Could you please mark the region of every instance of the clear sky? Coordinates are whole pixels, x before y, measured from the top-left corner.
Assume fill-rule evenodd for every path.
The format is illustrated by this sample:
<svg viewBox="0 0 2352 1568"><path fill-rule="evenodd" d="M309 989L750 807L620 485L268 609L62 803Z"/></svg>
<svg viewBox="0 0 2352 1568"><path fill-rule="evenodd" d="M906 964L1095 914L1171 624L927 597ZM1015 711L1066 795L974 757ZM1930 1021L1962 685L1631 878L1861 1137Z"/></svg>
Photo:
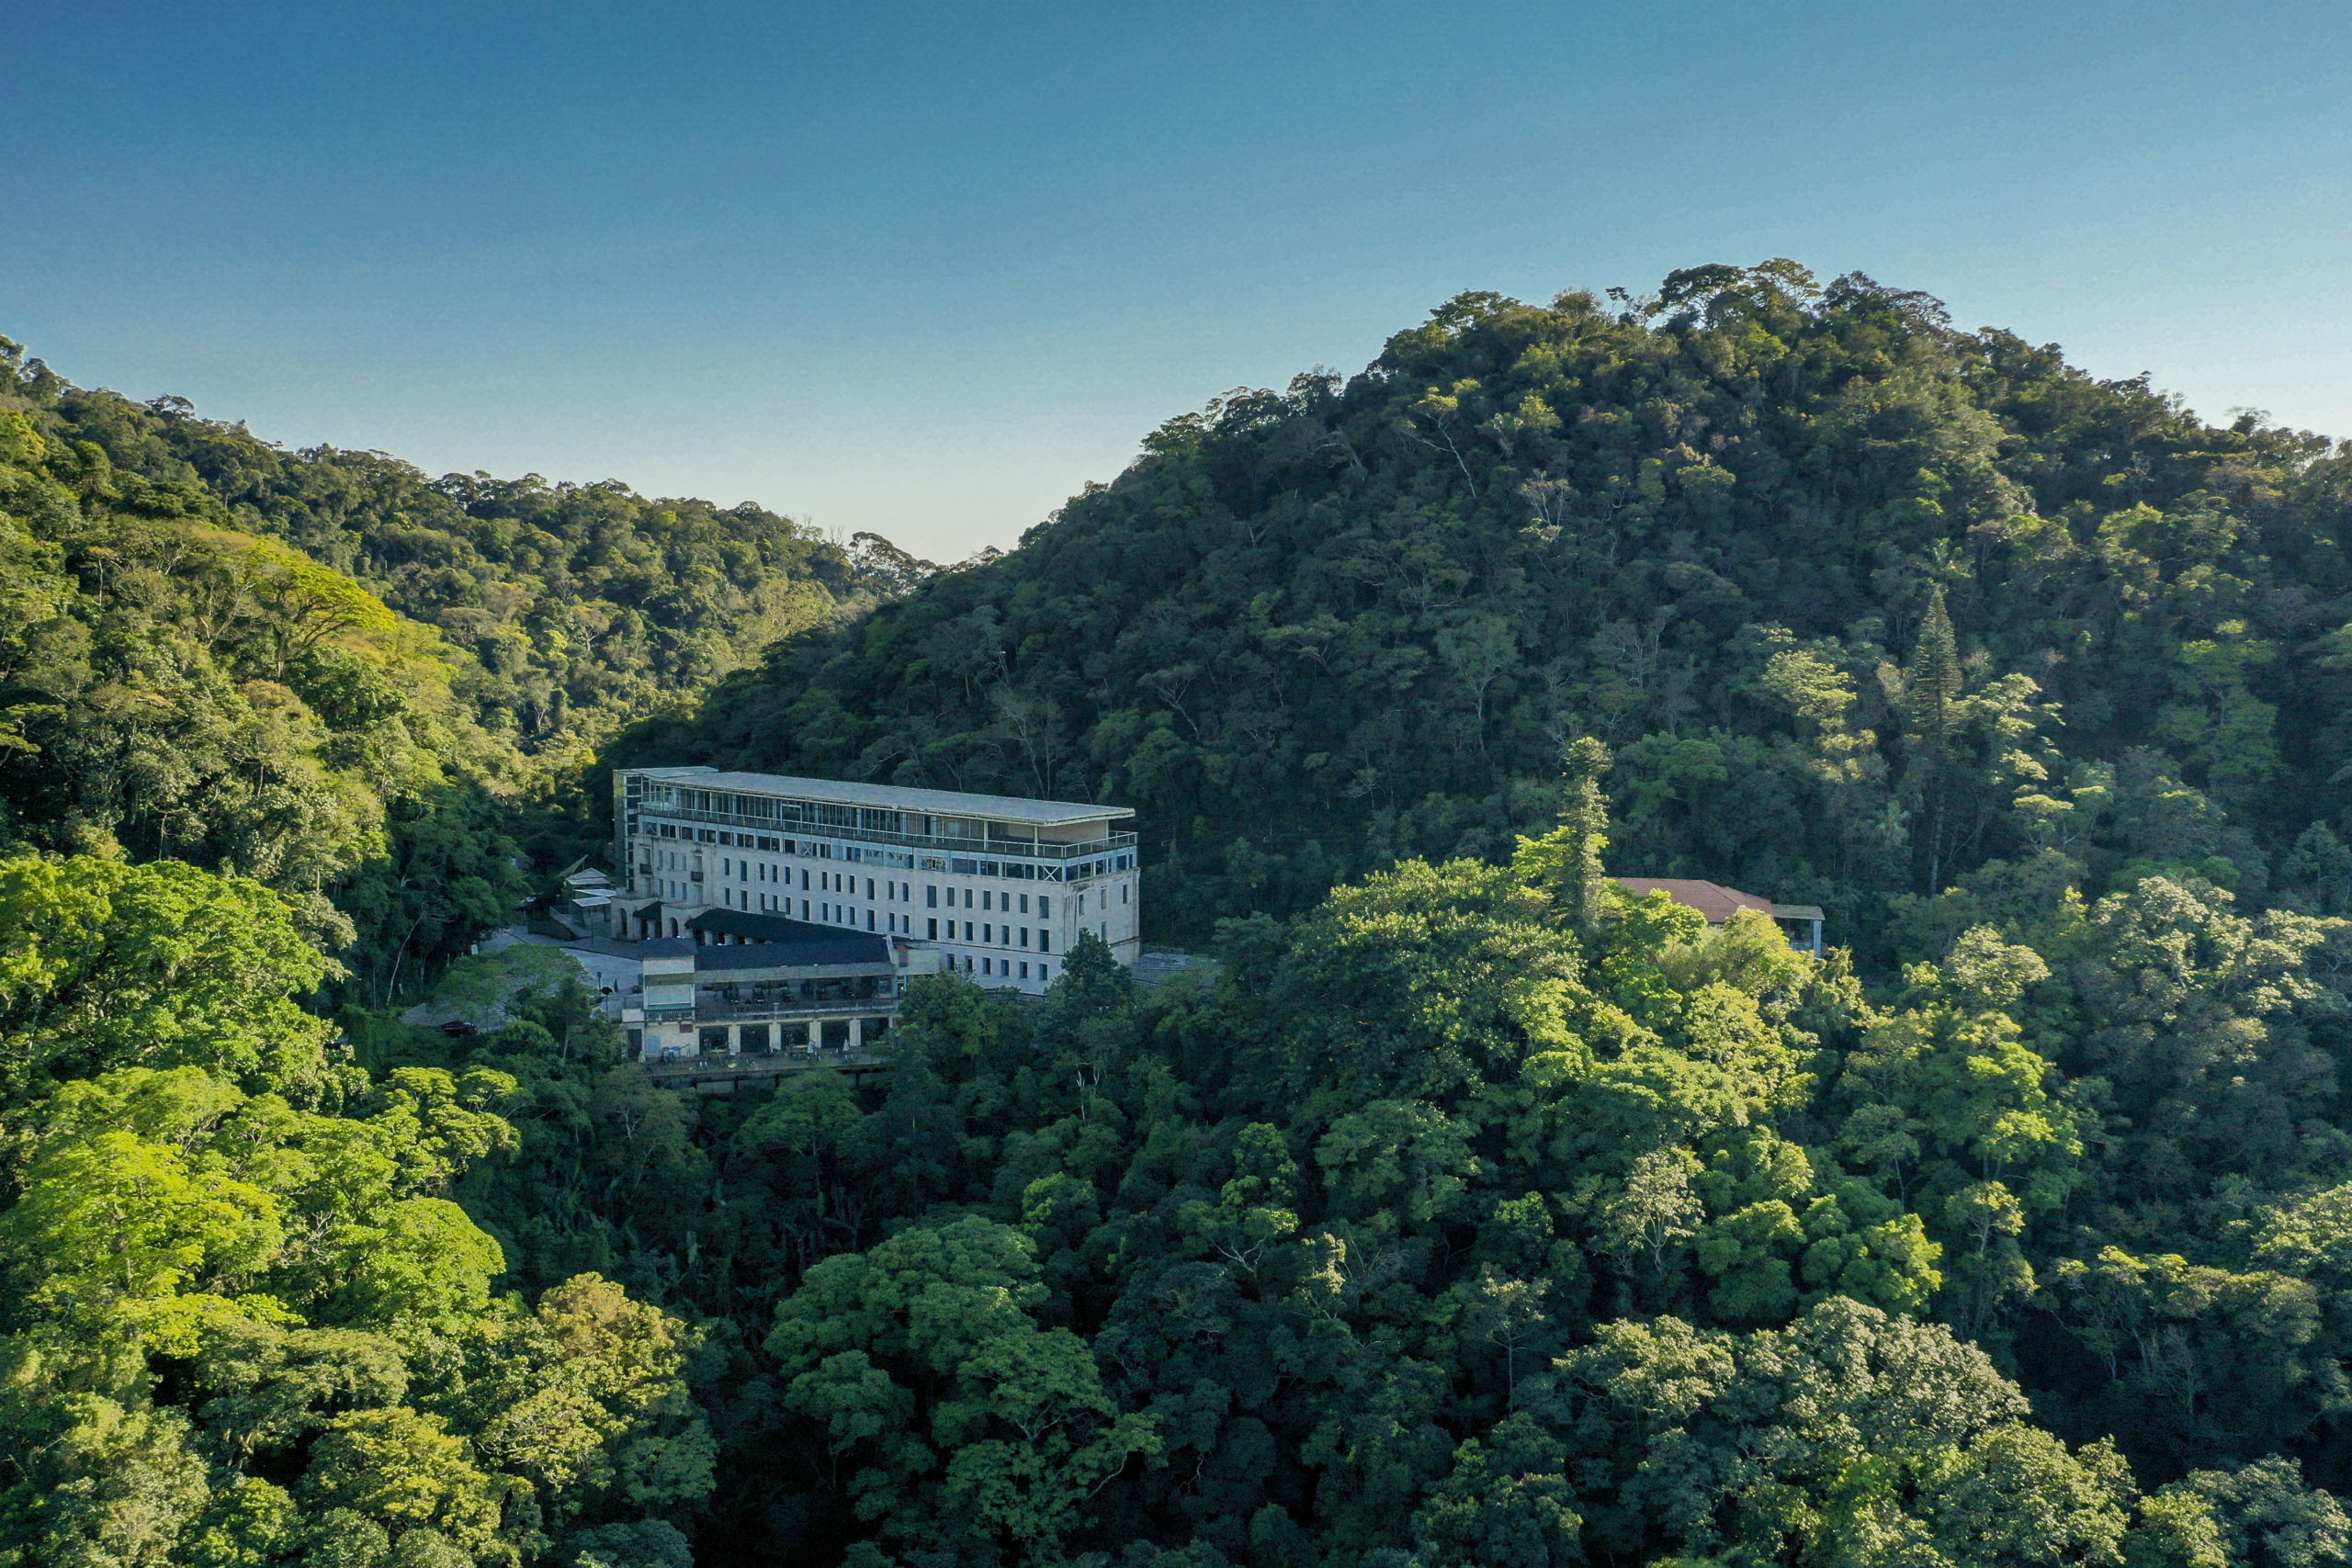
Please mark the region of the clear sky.
<svg viewBox="0 0 2352 1568"><path fill-rule="evenodd" d="M1648 288L1676 266L1783 255L1941 296L1961 325L2005 325L2107 377L2148 371L2209 417L2255 405L2288 423L2352 434L2352 8L2115 4L373 4L23 0L0 14L0 328L75 380L144 398L173 391L280 443L380 447L427 468L626 480L641 492L753 501L843 532L871 527L938 559L1011 542L1086 481L1114 477L1151 426L1238 384L1277 385L1317 363L1351 371L1447 296L1481 288L1541 300L1569 286Z"/></svg>

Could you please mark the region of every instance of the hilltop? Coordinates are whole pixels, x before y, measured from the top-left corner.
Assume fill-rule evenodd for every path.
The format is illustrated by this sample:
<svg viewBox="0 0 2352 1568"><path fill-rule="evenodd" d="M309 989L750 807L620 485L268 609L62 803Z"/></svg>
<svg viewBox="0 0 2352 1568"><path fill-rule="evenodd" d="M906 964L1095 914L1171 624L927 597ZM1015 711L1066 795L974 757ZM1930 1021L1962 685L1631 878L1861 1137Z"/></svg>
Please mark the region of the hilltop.
<svg viewBox="0 0 2352 1568"><path fill-rule="evenodd" d="M1143 811L1160 933L1203 938L1218 917L1302 909L1333 883L1411 855L1498 858L1554 811L1563 743L1590 734L1612 747L1618 870L1713 879L1830 910L1834 936L1883 964L1912 906L1956 884L1994 884L2050 852L2091 896L2158 866L2188 867L2249 900L2334 913L2346 897L2352 577L2339 540L2352 516L2352 452L2248 414L2216 427L2140 378L2101 381L2005 330L1959 331L1932 297L1778 263L1674 273L1654 297L1566 293L1544 306L1475 293L1447 302L1353 377L1305 373L1282 390L1238 390L1153 432L1126 472L1074 498L1001 560L935 579L865 615L809 628L719 682L692 728L657 727L619 751L954 788L1120 799Z"/></svg>

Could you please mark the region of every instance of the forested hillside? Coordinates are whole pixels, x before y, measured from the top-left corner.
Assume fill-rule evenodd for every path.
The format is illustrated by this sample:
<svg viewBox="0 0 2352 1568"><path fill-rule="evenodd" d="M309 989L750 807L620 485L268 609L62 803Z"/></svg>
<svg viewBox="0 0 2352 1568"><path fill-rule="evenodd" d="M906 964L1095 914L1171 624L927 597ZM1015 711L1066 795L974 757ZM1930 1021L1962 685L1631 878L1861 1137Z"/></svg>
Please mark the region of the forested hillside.
<svg viewBox="0 0 2352 1568"><path fill-rule="evenodd" d="M847 553L758 508L640 500L624 488L425 476L380 454L320 448L288 454L165 397L145 405L74 386L0 339L0 842L225 866L293 896L357 999L383 1004L507 919L540 877L595 846L602 826L579 793L588 744L625 722L683 702L771 637L850 612L923 570L874 539Z"/></svg>
<svg viewBox="0 0 2352 1568"><path fill-rule="evenodd" d="M2337 536L2352 515L2352 456L2248 414L2217 429L2142 381L2099 382L2007 332L1955 332L1934 299L1848 276L1821 288L1793 264L1679 272L1648 299L1565 295L1547 308L1466 294L1396 337L1361 376L1301 375L1285 391L1240 391L1156 432L1128 472L1078 497L997 564L947 577L861 621L790 640L726 684L691 743L707 759L935 785L1124 800L1144 811L1152 917L1166 933L1204 936L1216 916L1303 908L1332 883L1408 855L1507 855L1514 832L1548 818L1561 744L1587 733L1614 747L1622 872L1705 877L1832 911L1834 935L1876 964L1934 952L1887 937L1905 903L2057 850L2093 896L2156 866L2188 866L2254 901L2334 911L2346 896L2352 581Z"/></svg>
<svg viewBox="0 0 2352 1568"><path fill-rule="evenodd" d="M162 397L145 404L66 384L38 360L24 367L10 360L15 390L66 439L97 446L113 467L153 484L201 492L238 528L279 538L360 582L404 615L433 625L473 656L460 684L482 724L529 751L600 738L616 725L657 711L784 636L828 621L860 596L878 569L886 585L924 570L881 540L860 536L856 559L793 521L746 504L725 510L701 500L644 500L616 480L584 486L449 474L438 479L382 453L319 447L289 453L254 438L242 426L200 419L184 398Z"/></svg>
<svg viewBox="0 0 2352 1568"><path fill-rule="evenodd" d="M2215 430L2141 383L2100 384L2007 334L1953 333L1931 299L1775 265L1678 273L1656 299L1454 300L1351 381L1317 376L1176 422L1007 558L940 575L869 540L849 557L718 513L601 491L419 480L373 457L268 451L243 480L201 449L248 436L18 370L0 429L0 1568L673 1568L785 1562L856 1568L2352 1568L2352 1028L2347 695L2352 584L2337 559L2352 454L2248 417ZM1152 917L1220 962L1141 986L1087 938L1042 1003L926 977L905 998L888 1072L707 1098L656 1088L549 949L446 960L526 890L528 852L593 830L556 764L629 714L603 753L1132 801L1143 810ZM1702 875L1832 911L1826 962L1751 913L1721 927L1609 875ZM674 568L639 545L674 534L754 579L626 623ZM504 998L515 1022L468 1038L403 1025L396 992ZM721 601L815 616L688 712L697 684L742 654ZM594 641L627 623L659 654L600 686ZM588 604L546 639L529 604Z"/></svg>

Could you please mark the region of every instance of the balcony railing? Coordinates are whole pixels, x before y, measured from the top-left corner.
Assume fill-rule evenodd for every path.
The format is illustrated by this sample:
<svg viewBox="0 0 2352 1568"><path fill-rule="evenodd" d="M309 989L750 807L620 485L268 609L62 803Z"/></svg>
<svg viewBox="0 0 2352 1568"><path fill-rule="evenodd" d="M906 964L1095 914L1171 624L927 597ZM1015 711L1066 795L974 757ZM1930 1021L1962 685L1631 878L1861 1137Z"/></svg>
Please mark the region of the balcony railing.
<svg viewBox="0 0 2352 1568"><path fill-rule="evenodd" d="M1135 847L1138 836L1132 832L1114 833L1084 843L1069 844L1044 840L954 838L900 833L653 805L649 802L635 807L640 814L795 837L828 838L944 852L966 857L1009 857L1055 861L1075 860Z"/></svg>
<svg viewBox="0 0 2352 1568"><path fill-rule="evenodd" d="M891 1012L897 1006L897 997L879 997L814 1001L799 998L762 1002L758 1000L705 1001L695 1011L695 1017L701 1021L752 1021L822 1018Z"/></svg>

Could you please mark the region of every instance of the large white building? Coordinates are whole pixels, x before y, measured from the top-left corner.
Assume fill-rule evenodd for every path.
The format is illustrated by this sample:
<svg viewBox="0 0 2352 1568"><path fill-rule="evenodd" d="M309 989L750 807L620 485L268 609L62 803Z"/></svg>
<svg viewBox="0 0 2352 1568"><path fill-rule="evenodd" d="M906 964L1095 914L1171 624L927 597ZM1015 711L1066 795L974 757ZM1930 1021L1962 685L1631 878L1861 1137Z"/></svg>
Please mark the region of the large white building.
<svg viewBox="0 0 2352 1568"><path fill-rule="evenodd" d="M614 935L628 940L727 937L732 924L716 912L738 911L884 937L895 950L925 961L904 969L952 968L988 987L1043 992L1082 931L1097 935L1122 964L1132 964L1139 952L1139 886L1135 833L1114 829L1134 816L1128 807L987 795L690 767L616 770L614 778L615 857L623 891L611 903Z"/></svg>

